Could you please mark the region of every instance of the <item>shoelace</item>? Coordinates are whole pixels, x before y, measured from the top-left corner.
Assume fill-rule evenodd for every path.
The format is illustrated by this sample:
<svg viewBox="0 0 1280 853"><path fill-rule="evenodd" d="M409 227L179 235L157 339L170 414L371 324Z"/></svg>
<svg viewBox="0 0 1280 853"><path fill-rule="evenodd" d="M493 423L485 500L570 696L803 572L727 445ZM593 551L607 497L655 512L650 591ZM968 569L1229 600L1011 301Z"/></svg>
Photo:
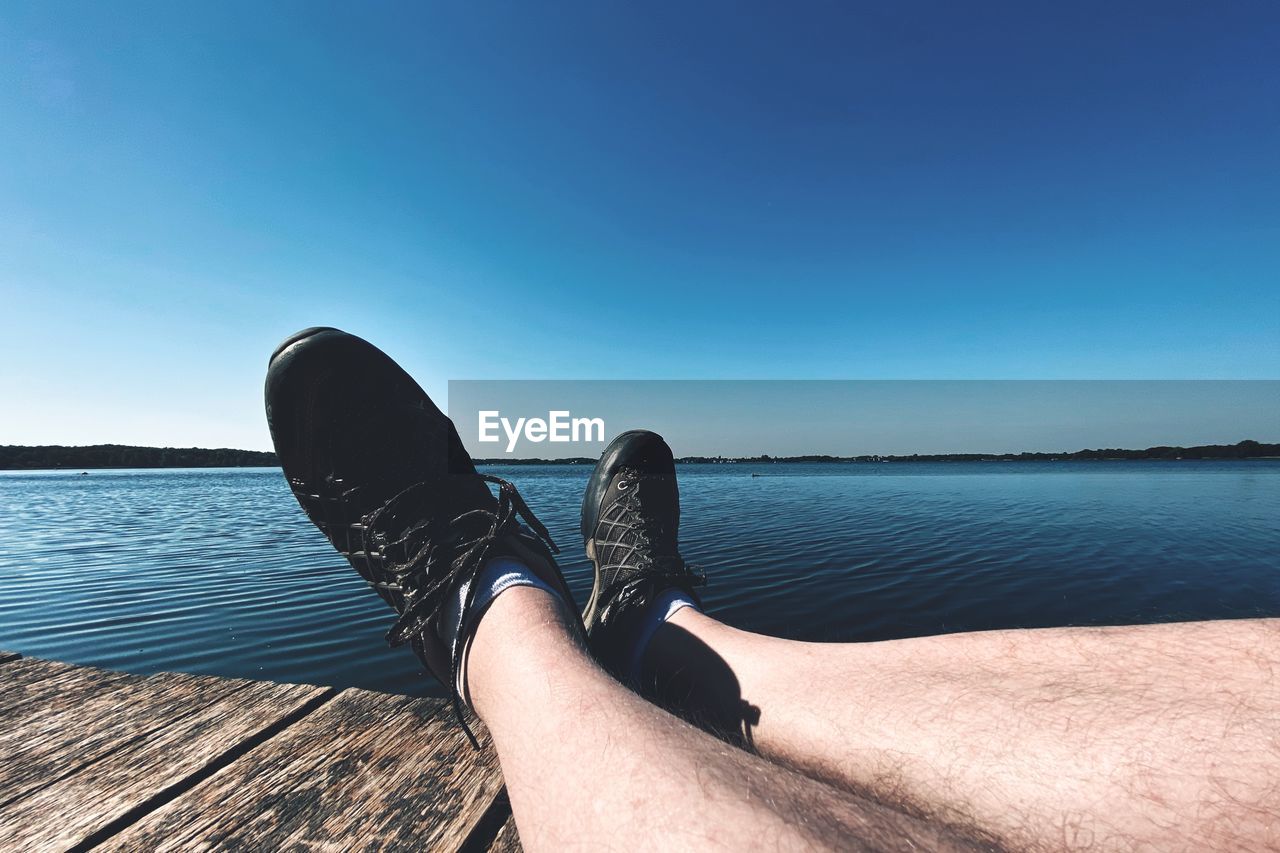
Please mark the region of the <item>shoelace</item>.
<svg viewBox="0 0 1280 853"><path fill-rule="evenodd" d="M665 533L655 518L644 513L641 506L641 487L645 480L642 475L626 473L619 486L626 494L615 504L621 511L621 519L612 523L615 529L621 528L619 536L602 543L611 548L610 557L623 547L627 549L620 559L612 560L603 568L625 570L629 576L621 582L616 582L604 591L604 598L608 603L601 613L601 621L609 621L612 615L644 601L652 591L671 587L690 588L705 584L705 574L697 567L689 564L677 553L655 556L655 545Z"/></svg>
<svg viewBox="0 0 1280 853"><path fill-rule="evenodd" d="M493 475L478 474L481 480L499 486L496 509L473 509L443 523L429 510L436 497L428 483L415 483L397 494L363 519L365 552L398 553L407 555L402 562L385 561L383 569L395 579L405 598L402 613L386 636L390 646L402 646L429 629L429 624L450 589L473 576L484 563L493 544L503 535L518 533L520 518L553 553L560 553L543 524L537 519L512 483ZM463 632L458 631L449 648L450 664L449 692L455 716L474 748L480 746L465 719L458 684ZM404 507L421 520L409 524L390 542L378 529L384 524L394 530L398 511ZM464 619L472 604L477 588L469 585L463 604Z"/></svg>

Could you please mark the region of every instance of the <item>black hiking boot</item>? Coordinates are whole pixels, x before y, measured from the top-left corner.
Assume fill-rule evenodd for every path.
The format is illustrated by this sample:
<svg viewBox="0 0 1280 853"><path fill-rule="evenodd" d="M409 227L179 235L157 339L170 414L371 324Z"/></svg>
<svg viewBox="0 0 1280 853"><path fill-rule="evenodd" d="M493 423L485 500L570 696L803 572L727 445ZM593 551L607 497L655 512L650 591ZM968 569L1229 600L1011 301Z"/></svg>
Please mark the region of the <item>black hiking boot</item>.
<svg viewBox="0 0 1280 853"><path fill-rule="evenodd" d="M679 498L672 452L659 434L637 429L619 435L605 450L587 485L582 512L582 532L587 554L595 566L595 582L583 619L594 655L615 675L626 680L627 657L635 641L637 626L649 605L664 592L673 588L683 591L701 606L693 588L706 582L699 572L686 564L678 550Z"/></svg>
<svg viewBox="0 0 1280 853"><path fill-rule="evenodd" d="M556 546L510 482L477 473L452 423L403 369L370 343L336 329L319 327L299 332L282 342L270 359L265 387L267 420L284 475L305 513L378 594L400 615L386 637L392 646L410 644L421 660L450 693L456 716L474 745L475 740L463 716L457 680L461 653L471 629L472 580L488 559L505 555L518 559L572 604L572 597L551 554ZM458 625L439 625L443 604L451 598L462 603ZM488 484L499 487L496 498Z"/></svg>

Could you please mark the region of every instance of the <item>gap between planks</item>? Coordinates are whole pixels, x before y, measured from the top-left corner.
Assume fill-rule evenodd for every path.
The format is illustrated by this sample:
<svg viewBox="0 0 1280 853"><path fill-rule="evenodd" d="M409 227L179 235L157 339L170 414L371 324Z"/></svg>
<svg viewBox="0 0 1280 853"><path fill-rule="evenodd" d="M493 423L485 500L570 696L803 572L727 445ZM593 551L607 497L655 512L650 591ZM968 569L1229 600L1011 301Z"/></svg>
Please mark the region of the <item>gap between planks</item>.
<svg viewBox="0 0 1280 853"><path fill-rule="evenodd" d="M87 851L105 842L150 813L174 800L262 744L302 719L338 695L339 691L331 687L307 701L304 705L230 748L210 761L206 765L153 795L69 849L73 851Z"/></svg>
<svg viewBox="0 0 1280 853"><path fill-rule="evenodd" d="M186 770L171 783L159 789L100 826L89 831L67 849L86 850L102 845L113 847L140 822L144 822L156 812L170 805L249 754L286 732L347 691L327 687L275 721L203 761L199 766ZM519 844L510 815L509 803L499 777L499 787L485 805L483 797L471 808L482 807L481 813L471 819L470 825L455 825L455 832L462 831L462 838L454 837L453 843L462 851L519 850ZM120 689L122 696L137 691L136 677L99 670L102 687L117 679L128 679L114 683L102 696L108 696ZM33 664L46 664L49 668L47 675L66 676L68 670L95 670L23 658L19 653L0 651L0 666L19 660ZM134 739L113 747L86 766L111 759L112 754L129 750ZM41 680L34 670L25 676L32 684ZM29 705L43 705L45 697L32 696ZM362 695L366 691L351 691Z"/></svg>
<svg viewBox="0 0 1280 853"><path fill-rule="evenodd" d="M232 845L252 849L274 849L359 843L389 849L485 849L503 825L505 803L495 806L503 786L492 752L473 752L456 729L447 705L351 689L188 793L140 819L106 844L106 850L184 850L192 847ZM482 729L477 731L484 743L489 739Z"/></svg>

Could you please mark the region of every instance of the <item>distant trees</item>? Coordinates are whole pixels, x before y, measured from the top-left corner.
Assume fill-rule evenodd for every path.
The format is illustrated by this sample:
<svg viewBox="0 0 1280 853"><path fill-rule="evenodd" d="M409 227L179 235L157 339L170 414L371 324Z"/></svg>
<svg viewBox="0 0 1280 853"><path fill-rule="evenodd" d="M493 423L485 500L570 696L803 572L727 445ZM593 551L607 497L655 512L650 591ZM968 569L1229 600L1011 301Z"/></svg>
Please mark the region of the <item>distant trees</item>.
<svg viewBox="0 0 1280 853"><path fill-rule="evenodd" d="M996 454L988 453L974 453L846 456L810 455L779 457L762 456L733 458L721 457L682 457L676 461L683 463L706 463L725 462L748 463L771 462L922 462L1099 460L1186 459L1237 459L1271 457L1280 458L1280 444L1266 444L1251 440L1245 440L1233 445L1213 445L1186 447L1158 446L1140 450L1128 449L1089 449L1062 453L1029 452Z"/></svg>
<svg viewBox="0 0 1280 853"><path fill-rule="evenodd" d="M1211 445L1187 447L1165 446L1150 447L1144 450L1103 449L1091 450L1083 450L1070 455L1071 458L1088 459L1236 459L1280 456L1280 444L1265 444L1252 440L1245 440L1233 445Z"/></svg>
<svg viewBox="0 0 1280 853"><path fill-rule="evenodd" d="M0 446L0 469L49 469L218 467L279 466L275 453L232 449L167 448L115 445L87 446Z"/></svg>
<svg viewBox="0 0 1280 853"><path fill-rule="evenodd" d="M279 466L275 453L232 449L164 448L119 445L69 446L0 446L0 469L181 468ZM1232 445L1211 445L1187 447L1159 446L1141 450L1121 449L1087 449L1074 452L986 454L977 453L892 456L865 455L844 457L825 455L775 457L765 454L754 457L683 457L676 460L681 463L885 462L936 461L1038 461L1071 460L1213 459L1280 458L1280 445L1245 440ZM476 464L572 464L595 465L594 458L577 457L570 459L476 459Z"/></svg>

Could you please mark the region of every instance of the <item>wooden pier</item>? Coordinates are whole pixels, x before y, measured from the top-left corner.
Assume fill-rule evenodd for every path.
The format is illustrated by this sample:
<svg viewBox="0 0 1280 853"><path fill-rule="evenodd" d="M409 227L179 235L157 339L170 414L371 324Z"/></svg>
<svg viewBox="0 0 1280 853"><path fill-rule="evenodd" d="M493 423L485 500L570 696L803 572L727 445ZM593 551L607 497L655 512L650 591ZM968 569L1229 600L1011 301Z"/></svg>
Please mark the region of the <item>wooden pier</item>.
<svg viewBox="0 0 1280 853"><path fill-rule="evenodd" d="M443 701L344 689L178 674L140 676L27 658L0 651L0 850L86 850L293 849L520 850L496 760L481 728L482 752L470 748Z"/></svg>

